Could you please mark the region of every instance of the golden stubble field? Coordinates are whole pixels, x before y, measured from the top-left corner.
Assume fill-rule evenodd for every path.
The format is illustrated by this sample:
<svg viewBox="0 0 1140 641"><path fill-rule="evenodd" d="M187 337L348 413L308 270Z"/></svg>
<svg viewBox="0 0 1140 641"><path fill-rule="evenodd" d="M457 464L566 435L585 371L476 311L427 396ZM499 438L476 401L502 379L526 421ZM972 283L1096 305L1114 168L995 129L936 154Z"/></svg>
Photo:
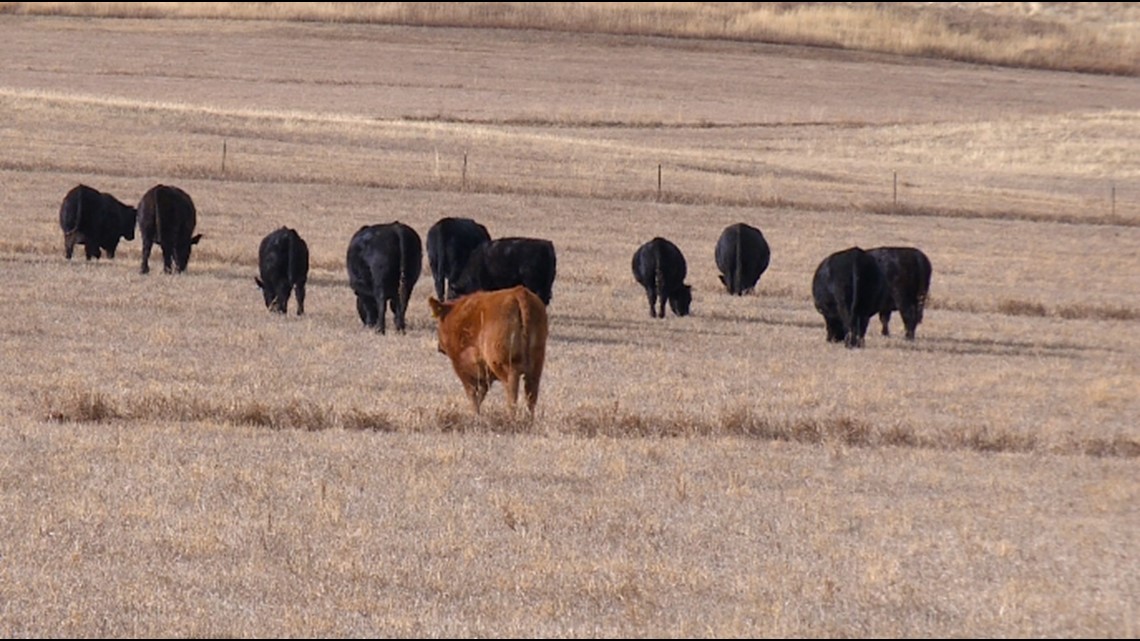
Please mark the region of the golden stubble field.
<svg viewBox="0 0 1140 641"><path fill-rule="evenodd" d="M1137 636L1140 587L1140 280L1140 87L1134 78L1008 69L797 47L519 31L257 22L81 19L0 17L0 278L7 310L0 318L0 633L4 636ZM427 267L413 294L408 335L377 336L361 328L343 266L348 239L360 225L403 220L422 234L444 215L476 217L494 234L551 238L558 252L547 366L534 424L509 421L498 384L476 420L434 337ZM824 255L852 245L918 245L934 262L933 296L915 343L871 331L862 351L830 345L810 297L810 275ZM57 212L64 192L81 181L133 203L156 182L180 185L197 201L202 239L184 276L139 275L139 241L124 242L115 261L64 261ZM314 254L305 318L268 315L253 281L259 239L283 223L298 229ZM688 258L695 314L653 321L628 265L634 249L657 234L674 240ZM722 227L741 220L762 228L774 254L756 295L733 299L719 291L712 251Z"/></svg>

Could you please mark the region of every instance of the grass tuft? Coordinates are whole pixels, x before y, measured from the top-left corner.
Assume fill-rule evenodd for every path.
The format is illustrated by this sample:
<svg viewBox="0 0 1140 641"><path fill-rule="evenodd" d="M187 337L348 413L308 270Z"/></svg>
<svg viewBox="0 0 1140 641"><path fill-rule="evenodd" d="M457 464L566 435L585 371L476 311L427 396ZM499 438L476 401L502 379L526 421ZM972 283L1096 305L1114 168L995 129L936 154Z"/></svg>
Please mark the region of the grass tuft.
<svg viewBox="0 0 1140 641"><path fill-rule="evenodd" d="M1044 305L1040 303L1028 301L1007 299L999 302L997 308L1000 313L1015 316L1022 316L1043 317L1048 315L1048 311Z"/></svg>
<svg viewBox="0 0 1140 641"><path fill-rule="evenodd" d="M121 418L121 414L111 401L102 393L95 391L69 391L60 396L53 396L46 399L47 409L46 414L49 420L56 422L73 423L101 423Z"/></svg>
<svg viewBox="0 0 1140 641"><path fill-rule="evenodd" d="M1077 445L1076 451L1085 455L1103 458L1108 457L1131 458L1140 458L1140 440L1129 438L1122 436L1118 436L1110 439L1100 438L1091 438Z"/></svg>
<svg viewBox="0 0 1140 641"><path fill-rule="evenodd" d="M345 429L356 431L389 432L394 432L399 429L397 424L386 414L377 412L368 412L354 408L341 415L341 423Z"/></svg>

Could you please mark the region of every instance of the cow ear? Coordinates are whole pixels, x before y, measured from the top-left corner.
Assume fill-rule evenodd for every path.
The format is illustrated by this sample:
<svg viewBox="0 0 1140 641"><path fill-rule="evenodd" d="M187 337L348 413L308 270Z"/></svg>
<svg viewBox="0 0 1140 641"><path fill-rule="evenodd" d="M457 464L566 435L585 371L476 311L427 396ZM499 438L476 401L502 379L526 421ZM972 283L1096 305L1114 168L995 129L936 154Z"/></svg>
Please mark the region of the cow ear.
<svg viewBox="0 0 1140 641"><path fill-rule="evenodd" d="M428 303L432 313L433 318L442 319L446 314L450 307L449 305L442 303L433 297L429 297Z"/></svg>
<svg viewBox="0 0 1140 641"><path fill-rule="evenodd" d="M259 288L264 289L264 285L263 283L259 277L255 277L255 282Z"/></svg>
<svg viewBox="0 0 1140 641"><path fill-rule="evenodd" d="M203 234L199 234L192 237L191 242L192 245L197 244L201 239Z"/></svg>

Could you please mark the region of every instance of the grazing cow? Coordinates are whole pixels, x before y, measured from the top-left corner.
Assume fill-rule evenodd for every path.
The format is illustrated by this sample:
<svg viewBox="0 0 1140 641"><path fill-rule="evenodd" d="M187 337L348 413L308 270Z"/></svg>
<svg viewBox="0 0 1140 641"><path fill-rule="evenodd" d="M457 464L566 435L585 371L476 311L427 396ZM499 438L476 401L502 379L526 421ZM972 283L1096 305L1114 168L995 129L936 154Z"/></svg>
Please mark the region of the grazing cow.
<svg viewBox="0 0 1140 641"><path fill-rule="evenodd" d="M511 237L497 239L479 246L472 252L462 274L452 285L453 295L460 296L477 291L487 291L510 288L516 285L523 285L539 296L544 305L549 305L552 297L552 287L556 273L556 256L553 242L543 239Z"/></svg>
<svg viewBox="0 0 1140 641"><path fill-rule="evenodd" d="M932 266L927 256L919 249L912 247L881 247L866 250L876 261L885 279L889 294L884 297L882 307L879 312L882 336L889 336L889 323L891 311L898 310L903 319L908 340L914 340L917 326L922 321L924 308L928 293L932 274Z"/></svg>
<svg viewBox="0 0 1140 641"><path fill-rule="evenodd" d="M438 350L449 357L476 414L491 384L496 380L504 382L508 407L512 417L516 409L520 379L524 379L525 396L529 413L533 419L545 357L545 348L548 332L548 318L544 304L532 291L522 285L508 289L477 292L450 302L442 302L429 297L429 304L434 318L438 319Z"/></svg>
<svg viewBox="0 0 1140 641"><path fill-rule="evenodd" d="M415 229L396 220L392 223L362 226L351 238L347 252L346 262L350 285L356 295L358 313L363 325L375 328L382 334L386 333L386 306L392 310L396 331L406 333L405 315L410 296L422 270L422 249L421 240Z"/></svg>
<svg viewBox="0 0 1140 641"><path fill-rule="evenodd" d="M159 184L148 190L141 199L138 208L138 224L142 239L142 257L140 273L149 274L149 260L153 245L156 241L163 253L164 273L180 273L186 270L193 246L199 242L202 236L193 234L196 224L196 208L190 196L180 188Z"/></svg>
<svg viewBox="0 0 1140 641"><path fill-rule="evenodd" d="M680 249L672 242L660 237L656 237L637 248L632 260L632 269L635 279L645 290L648 298L651 317L664 319L666 300L676 316L684 316L689 314L692 298L691 287L683 283L687 272L686 261ZM660 299L660 313L658 314L658 299Z"/></svg>
<svg viewBox="0 0 1140 641"><path fill-rule="evenodd" d="M477 247L491 241L489 233L485 226L469 218L459 218L445 217L436 222L428 231L426 240L429 265L433 275L436 297L440 300L449 300L453 298L451 285L461 274L472 251Z"/></svg>
<svg viewBox="0 0 1140 641"><path fill-rule="evenodd" d="M760 230L745 223L736 223L725 228L718 240L715 250L715 260L720 273L720 280L730 295L743 295L752 292L770 263L770 248Z"/></svg>
<svg viewBox="0 0 1140 641"><path fill-rule="evenodd" d="M843 341L848 348L862 347L869 319L882 308L884 297L888 295L886 283L874 258L858 246L831 254L821 262L813 276L812 289L815 307L825 319L828 342Z"/></svg>
<svg viewBox="0 0 1140 641"><path fill-rule="evenodd" d="M86 185L81 184L72 188L64 197L59 212L60 225L64 235L65 258L71 260L75 244L84 244L87 260L101 258L101 250L106 251L108 258L113 259L120 239L133 240L135 235L137 208L122 203L110 194L101 192Z"/></svg>
<svg viewBox="0 0 1140 641"><path fill-rule="evenodd" d="M297 303L297 316L304 314L305 287L309 268L309 251L306 243L294 229L283 226L264 237L259 246L259 277L255 277L255 282L262 291L266 307L272 311L286 314L290 294L295 290Z"/></svg>

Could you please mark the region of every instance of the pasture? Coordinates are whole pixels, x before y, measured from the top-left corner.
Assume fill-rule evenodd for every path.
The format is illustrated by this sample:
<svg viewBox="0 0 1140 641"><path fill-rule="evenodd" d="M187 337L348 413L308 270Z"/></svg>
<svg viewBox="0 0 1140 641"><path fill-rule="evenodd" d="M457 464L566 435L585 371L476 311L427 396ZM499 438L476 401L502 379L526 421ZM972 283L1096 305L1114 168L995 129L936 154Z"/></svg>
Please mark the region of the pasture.
<svg viewBox="0 0 1140 641"><path fill-rule="evenodd" d="M910 636L1137 636L1140 619L1140 88L1135 77L1021 69L789 45L517 30L277 22L0 16L0 344L0 636ZM472 216L497 236L547 237L558 251L545 370L534 423L507 418L501 383L493 386L477 419L436 340L426 256L408 314L408 334L377 335L361 327L345 271L347 241L361 225L401 220L421 235L442 216ZM811 273L826 254L852 246L920 246L934 264L931 298L914 342L905 341L897 313L885 338L874 318L862 350L830 344L811 300ZM59 202L79 182L134 204L155 183L179 185L195 198L201 239L183 275L139 274L140 240L122 242L115 260L64 260ZM312 261L304 317L270 315L254 282L258 242L281 224L295 228L308 243ZM691 316L654 319L629 267L634 250L655 235L673 240L686 256L694 297ZM772 262L753 296L729 297L718 282L712 251L723 227L741 221L762 229Z"/></svg>

